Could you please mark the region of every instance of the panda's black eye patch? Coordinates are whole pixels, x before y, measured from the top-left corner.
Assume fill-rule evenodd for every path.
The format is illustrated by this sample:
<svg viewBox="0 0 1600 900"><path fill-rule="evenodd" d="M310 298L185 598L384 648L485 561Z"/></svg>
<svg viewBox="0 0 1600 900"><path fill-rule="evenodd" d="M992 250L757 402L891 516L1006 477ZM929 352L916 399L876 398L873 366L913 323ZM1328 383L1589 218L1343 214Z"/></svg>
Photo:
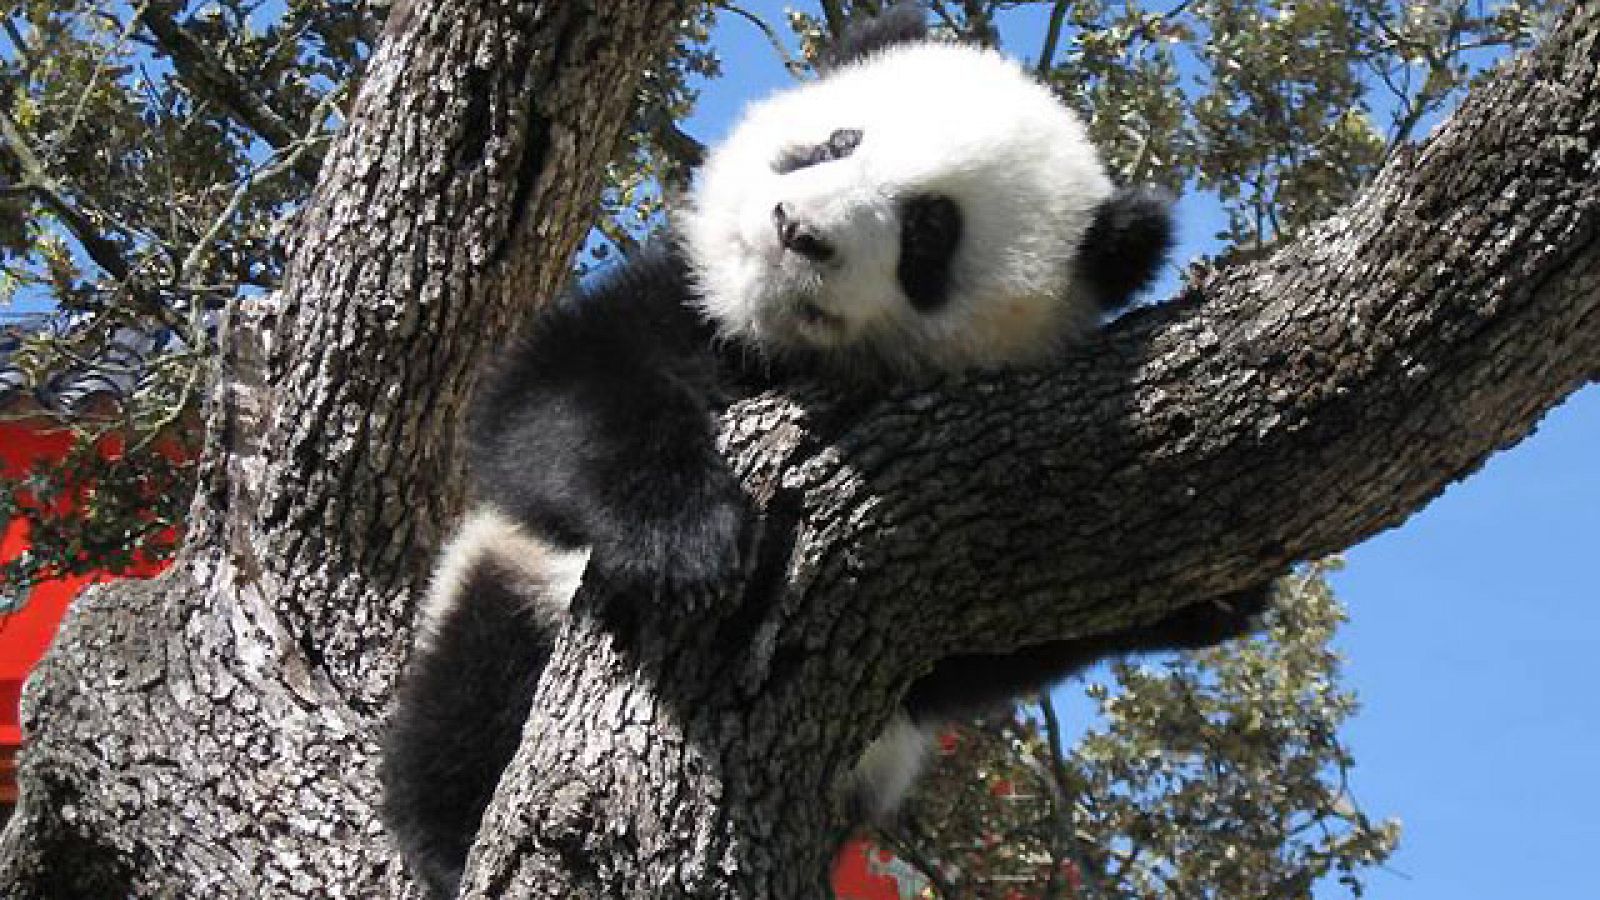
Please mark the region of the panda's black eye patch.
<svg viewBox="0 0 1600 900"><path fill-rule="evenodd" d="M773 170L781 175L821 163L845 158L851 155L860 143L864 133L861 129L836 129L825 142L813 145L793 148L784 151L772 165Z"/></svg>
<svg viewBox="0 0 1600 900"><path fill-rule="evenodd" d="M963 224L959 207L953 199L943 194L917 194L906 198L900 202L900 252L897 267L897 279L913 307L925 313L942 306L948 298L951 267L961 235Z"/></svg>

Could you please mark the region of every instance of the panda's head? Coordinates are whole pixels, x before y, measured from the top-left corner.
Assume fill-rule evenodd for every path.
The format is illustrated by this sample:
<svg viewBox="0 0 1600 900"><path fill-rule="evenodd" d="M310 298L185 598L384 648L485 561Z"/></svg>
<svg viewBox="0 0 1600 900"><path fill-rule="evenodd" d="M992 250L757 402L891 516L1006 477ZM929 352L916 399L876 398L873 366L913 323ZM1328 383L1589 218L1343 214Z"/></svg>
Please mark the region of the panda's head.
<svg viewBox="0 0 1600 900"><path fill-rule="evenodd" d="M917 27L852 50L819 78L755 104L703 168L677 223L704 309L723 332L767 350L808 354L846 366L861 363L905 370L948 369L1039 361L1151 278L1170 238L1164 204L1147 195L1116 192L1078 117L1014 62L981 47L924 39Z"/></svg>

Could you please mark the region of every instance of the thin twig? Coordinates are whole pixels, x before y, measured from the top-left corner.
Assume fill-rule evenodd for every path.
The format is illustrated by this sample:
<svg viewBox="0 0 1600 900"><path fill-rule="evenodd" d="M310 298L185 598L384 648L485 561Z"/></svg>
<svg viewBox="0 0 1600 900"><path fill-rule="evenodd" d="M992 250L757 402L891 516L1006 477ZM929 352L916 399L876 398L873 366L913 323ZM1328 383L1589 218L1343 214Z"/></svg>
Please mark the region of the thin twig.
<svg viewBox="0 0 1600 900"><path fill-rule="evenodd" d="M922 853L916 843L886 828L877 828L872 831L874 839L882 843L900 859L913 867L928 880L939 900L957 900L956 886L945 878L937 860Z"/></svg>
<svg viewBox="0 0 1600 900"><path fill-rule="evenodd" d="M83 213L66 200L62 188L50 175L21 132L20 128L5 110L0 110L0 136L4 138L23 173L22 185L30 189L62 222L78 240L93 261L119 282L127 282L131 277L129 265L118 248L101 234Z"/></svg>
<svg viewBox="0 0 1600 900"><path fill-rule="evenodd" d="M316 150L330 138L317 125L343 93L343 86L338 86L328 92L320 101L310 117L307 132L292 144L275 151L276 160L244 176L224 209L194 244L174 275L174 283L199 267L210 247L222 230L233 218L254 189L295 168L306 154Z"/></svg>
<svg viewBox="0 0 1600 900"><path fill-rule="evenodd" d="M1056 0L1052 9L1045 38L1036 67L1037 74L1042 78L1048 74L1052 68L1065 18L1068 8L1075 0Z"/></svg>
<svg viewBox="0 0 1600 900"><path fill-rule="evenodd" d="M24 80L31 75L36 60L31 47L25 38L17 28L10 14L0 17L0 25L3 25L5 32L15 48L18 58L23 62L21 74Z"/></svg>
<svg viewBox="0 0 1600 900"><path fill-rule="evenodd" d="M65 146L79 123L88 101L109 59L125 45L136 30L149 5L149 0L135 8L116 40L97 60L67 122L53 142L58 146Z"/></svg>
<svg viewBox="0 0 1600 900"><path fill-rule="evenodd" d="M737 15L752 23L765 37L779 57L786 71L792 76L798 79L804 77L809 70L809 66L805 61L797 59L791 55L781 39L769 23L759 16L727 0L717 0L714 7Z"/></svg>
<svg viewBox="0 0 1600 900"><path fill-rule="evenodd" d="M185 206L178 201L177 182L173 166L174 153L170 141L170 129L162 126L158 123L151 123L146 127L160 143L162 150L158 157L167 192L166 210L168 219L168 234L175 236L182 232L179 223L179 213ZM141 62L140 68L141 79L148 103L154 108L161 108L162 121L174 118L173 96L170 92L164 97L155 90L156 81ZM176 281L178 272L173 248L169 242L161 241L156 243L172 269L171 281Z"/></svg>
<svg viewBox="0 0 1600 900"><path fill-rule="evenodd" d="M294 128L223 61L219 59L174 18L181 5L165 0L149 3L149 9L143 20L158 45L168 55L180 80L193 93L211 100L275 148L287 147L298 139L300 130ZM296 170L310 182L316 179L322 163L321 152L302 156Z"/></svg>
<svg viewBox="0 0 1600 900"><path fill-rule="evenodd" d="M1079 791L1066 765L1065 736L1053 701L1047 690L1041 693L1038 701L1044 719L1050 754L1050 769L1055 788L1056 814L1056 837L1051 840L1052 851L1059 848L1078 870L1081 885L1087 897L1100 898L1110 896L1100 879L1100 872L1091 866L1078 841L1074 810ZM1059 884L1059 866L1052 865L1046 898L1056 898L1063 886Z"/></svg>

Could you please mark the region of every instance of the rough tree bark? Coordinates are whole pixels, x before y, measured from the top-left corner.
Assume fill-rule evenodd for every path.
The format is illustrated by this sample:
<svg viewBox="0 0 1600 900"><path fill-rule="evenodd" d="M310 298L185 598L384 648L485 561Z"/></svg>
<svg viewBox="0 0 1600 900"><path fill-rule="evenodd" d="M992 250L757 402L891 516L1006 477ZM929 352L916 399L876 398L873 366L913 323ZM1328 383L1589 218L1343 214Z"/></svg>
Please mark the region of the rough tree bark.
<svg viewBox="0 0 1600 900"><path fill-rule="evenodd" d="M825 862L846 822L829 790L913 676L942 654L1002 649L1134 623L1257 580L1391 526L1534 426L1541 413L1600 370L1600 7L1576 3L1550 39L1473 96L1428 145L1399 157L1349 211L1258 265L1205 274L1175 302L1128 317L1050 373L966 378L865 400L816 389L742 403L726 420L727 453L768 515L745 582L715 597L631 605L586 586L575 617L540 688L528 737L492 808L468 873L468 896L791 898L823 897ZM401 877L372 815L371 741L395 668L422 556L455 505L454 428L472 362L509 319L517 296L548 296L574 243L638 64L628 58L674 10L667 3L548 4L454 0L396 19L313 205L277 328L241 327L230 391L218 406L190 550L164 582L102 591L79 605L57 649L29 688L23 806L0 846L0 882L19 896L341 896L398 893ZM251 388L249 334L267 334L266 381ZM259 427L247 401L265 397Z"/></svg>
<svg viewBox="0 0 1600 900"><path fill-rule="evenodd" d="M472 367L534 301L556 291L589 224L604 165L618 147L644 66L666 49L685 0L607 0L603 3L458 0L395 5L355 106L301 224L279 305L236 316L222 339L228 351L210 412L202 478L184 554L159 581L113 585L82 597L27 690L23 713L30 745L21 772L22 801L0 843L0 896L23 897L394 897L404 893L406 880L375 816L374 736L408 640L414 589L460 502L457 426Z"/></svg>

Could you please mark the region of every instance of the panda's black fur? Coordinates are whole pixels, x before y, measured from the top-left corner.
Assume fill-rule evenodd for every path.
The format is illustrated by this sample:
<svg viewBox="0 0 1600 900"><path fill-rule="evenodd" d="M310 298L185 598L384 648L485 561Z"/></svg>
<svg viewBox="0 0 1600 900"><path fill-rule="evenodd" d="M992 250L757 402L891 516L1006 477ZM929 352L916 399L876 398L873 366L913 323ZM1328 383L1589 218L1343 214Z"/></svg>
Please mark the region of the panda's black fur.
<svg viewBox="0 0 1600 900"><path fill-rule="evenodd" d="M734 576L753 510L714 446L714 416L732 401L797 377L825 379L1040 362L1088 319L1121 307L1153 278L1172 241L1167 203L1152 190L1111 188L1075 117L1055 103L1048 127L1026 120L1006 142L1057 135L1060 172L1025 173L1010 189L1046 194L1058 219L1027 219L1033 208L986 209L985 185L981 166L987 145L960 146L946 173L938 142L959 140L940 130L876 158L885 136L904 104L868 99L848 117L754 149L757 170L740 153L815 107L839 108L836 99L808 104L807 90L884 89L883 79L968 64L1014 96L1018 116L1047 102L994 55L927 42L920 12L908 3L859 28L828 56L822 81L778 97L765 121L758 111L711 162L675 233L545 309L490 374L475 400L468 428L474 511L442 556L386 737L382 770L385 821L415 871L437 897L454 896L480 818L519 741L535 686L583 566L639 596L717 586ZM910 688L901 714L864 758L854 778L865 815L886 815L909 785L929 727L988 708L1117 654L1207 646L1247 632L1266 603L1265 589L1197 604L1146 628L1030 647L1011 654L949 657ZM1032 272L996 273L979 243L1015 240ZM1007 169L1047 163L1002 141ZM878 191L897 157L920 175ZM719 179L747 177L757 185L720 192ZM1025 325L990 320L1000 302Z"/></svg>

